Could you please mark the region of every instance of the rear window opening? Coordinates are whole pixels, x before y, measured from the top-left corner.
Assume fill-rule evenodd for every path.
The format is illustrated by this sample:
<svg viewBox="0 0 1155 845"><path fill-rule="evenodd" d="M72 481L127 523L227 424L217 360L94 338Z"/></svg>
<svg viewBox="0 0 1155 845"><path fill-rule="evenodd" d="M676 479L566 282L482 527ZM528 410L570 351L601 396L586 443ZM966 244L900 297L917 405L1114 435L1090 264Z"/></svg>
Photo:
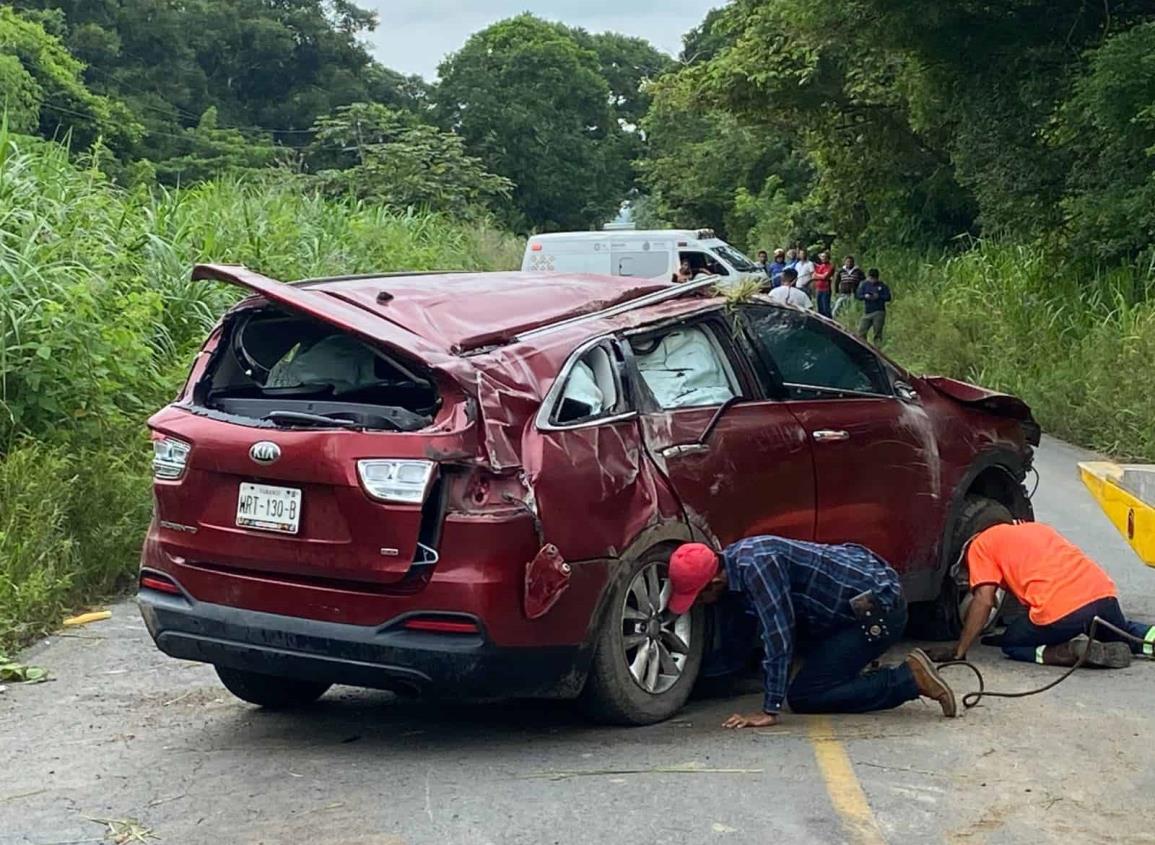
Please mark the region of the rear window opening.
<svg viewBox="0 0 1155 845"><path fill-rule="evenodd" d="M391 354L319 320L269 307L239 313L227 322L215 358L197 388L194 401L202 407L235 416L270 421L286 427L342 427L397 431L416 431L431 425L441 402L433 378L421 366Z"/></svg>

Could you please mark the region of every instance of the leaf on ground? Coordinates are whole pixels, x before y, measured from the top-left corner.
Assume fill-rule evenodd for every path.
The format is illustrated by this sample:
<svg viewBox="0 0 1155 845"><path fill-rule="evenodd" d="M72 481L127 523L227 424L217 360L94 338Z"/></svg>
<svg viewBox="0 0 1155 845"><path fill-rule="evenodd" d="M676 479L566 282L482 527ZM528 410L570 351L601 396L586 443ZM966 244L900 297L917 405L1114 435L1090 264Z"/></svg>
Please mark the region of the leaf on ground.
<svg viewBox="0 0 1155 845"><path fill-rule="evenodd" d="M38 683L47 680L48 674L45 669L20 663L10 659L0 652L0 682Z"/></svg>
<svg viewBox="0 0 1155 845"><path fill-rule="evenodd" d="M104 839L114 845L129 845L133 843L146 843L150 840L157 840L161 838L135 818L117 819L107 819L89 818L94 822L105 826Z"/></svg>

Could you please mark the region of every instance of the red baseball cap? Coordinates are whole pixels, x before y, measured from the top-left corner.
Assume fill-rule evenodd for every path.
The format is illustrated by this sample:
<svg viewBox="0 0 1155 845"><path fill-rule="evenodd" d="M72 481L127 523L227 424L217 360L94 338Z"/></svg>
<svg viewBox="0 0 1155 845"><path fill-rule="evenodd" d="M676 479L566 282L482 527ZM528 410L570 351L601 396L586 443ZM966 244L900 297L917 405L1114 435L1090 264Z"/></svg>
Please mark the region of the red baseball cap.
<svg viewBox="0 0 1155 845"><path fill-rule="evenodd" d="M668 608L676 616L688 611L703 588L707 586L718 572L718 558L714 551L702 543L689 543L679 546L670 557L669 574L672 590Z"/></svg>

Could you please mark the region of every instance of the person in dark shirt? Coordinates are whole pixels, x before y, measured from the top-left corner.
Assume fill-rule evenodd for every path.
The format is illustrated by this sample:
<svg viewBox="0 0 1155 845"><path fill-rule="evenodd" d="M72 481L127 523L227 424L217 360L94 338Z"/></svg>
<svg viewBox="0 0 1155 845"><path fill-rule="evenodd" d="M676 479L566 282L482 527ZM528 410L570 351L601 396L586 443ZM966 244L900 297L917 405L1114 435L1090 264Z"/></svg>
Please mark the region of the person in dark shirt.
<svg viewBox="0 0 1155 845"><path fill-rule="evenodd" d="M881 346L885 328L887 303L893 299L888 285L880 280L880 270L872 268L868 271L866 279L859 284L855 294L856 298L864 303L865 313L859 325L857 335L864 340L868 340L868 334L873 330L873 342L875 346Z"/></svg>
<svg viewBox="0 0 1155 845"><path fill-rule="evenodd" d="M843 265L835 274L835 296L831 313L836 317L841 309L854 297L859 285L865 278L862 270L856 265L854 256L848 254L844 259Z"/></svg>
<svg viewBox="0 0 1155 845"><path fill-rule="evenodd" d="M774 260L768 266L767 271L770 278L770 287L774 288L780 285L782 280L782 273L787 268L785 250L780 248L775 250L774 255Z"/></svg>
<svg viewBox="0 0 1155 845"><path fill-rule="evenodd" d="M907 622L907 608L898 574L887 563L864 547L853 545L826 545L770 536L743 539L723 550L720 561L712 549L700 543L683 544L673 552L669 567L671 594L668 609L675 614L686 613L695 602L714 603L728 592L739 592L758 619L764 651L764 698L760 714L734 715L724 723L724 728L765 727L777 724L785 702L797 713L864 712L893 708L924 695L939 702L946 717L958 715L954 694L924 652L915 648L900 665L862 674L862 670L899 639ZM803 645L804 664L791 682L788 674L798 643Z"/></svg>
<svg viewBox="0 0 1155 845"><path fill-rule="evenodd" d="M766 250L759 250L756 255L755 265L769 277L769 256Z"/></svg>

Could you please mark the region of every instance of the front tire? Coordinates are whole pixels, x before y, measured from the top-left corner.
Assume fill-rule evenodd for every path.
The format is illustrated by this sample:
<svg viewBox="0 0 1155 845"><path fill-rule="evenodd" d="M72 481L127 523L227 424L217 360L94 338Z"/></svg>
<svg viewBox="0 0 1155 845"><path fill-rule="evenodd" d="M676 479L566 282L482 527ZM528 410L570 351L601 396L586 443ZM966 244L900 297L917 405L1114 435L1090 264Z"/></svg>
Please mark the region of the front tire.
<svg viewBox="0 0 1155 845"><path fill-rule="evenodd" d="M604 620L596 640L594 656L580 703L589 716L599 722L622 725L646 725L665 720L682 708L693 687L701 665L705 633L705 615L702 607L694 607L687 613L677 618L666 610L670 592L668 576L668 554L656 552L624 565L609 596Z"/></svg>
<svg viewBox="0 0 1155 845"><path fill-rule="evenodd" d="M318 700L332 684L262 674L220 666L214 666L219 678L225 687L235 696L249 703L273 710L291 709L305 706Z"/></svg>
<svg viewBox="0 0 1155 845"><path fill-rule="evenodd" d="M934 600L911 608L910 630L917 638L938 641L956 640L961 633L970 597L969 577L965 561L956 567L964 545L971 537L995 525L1012 523L1015 519L1006 506L995 500L982 496L967 496L956 520L951 536L947 569L938 595ZM998 617L997 608L991 621Z"/></svg>

